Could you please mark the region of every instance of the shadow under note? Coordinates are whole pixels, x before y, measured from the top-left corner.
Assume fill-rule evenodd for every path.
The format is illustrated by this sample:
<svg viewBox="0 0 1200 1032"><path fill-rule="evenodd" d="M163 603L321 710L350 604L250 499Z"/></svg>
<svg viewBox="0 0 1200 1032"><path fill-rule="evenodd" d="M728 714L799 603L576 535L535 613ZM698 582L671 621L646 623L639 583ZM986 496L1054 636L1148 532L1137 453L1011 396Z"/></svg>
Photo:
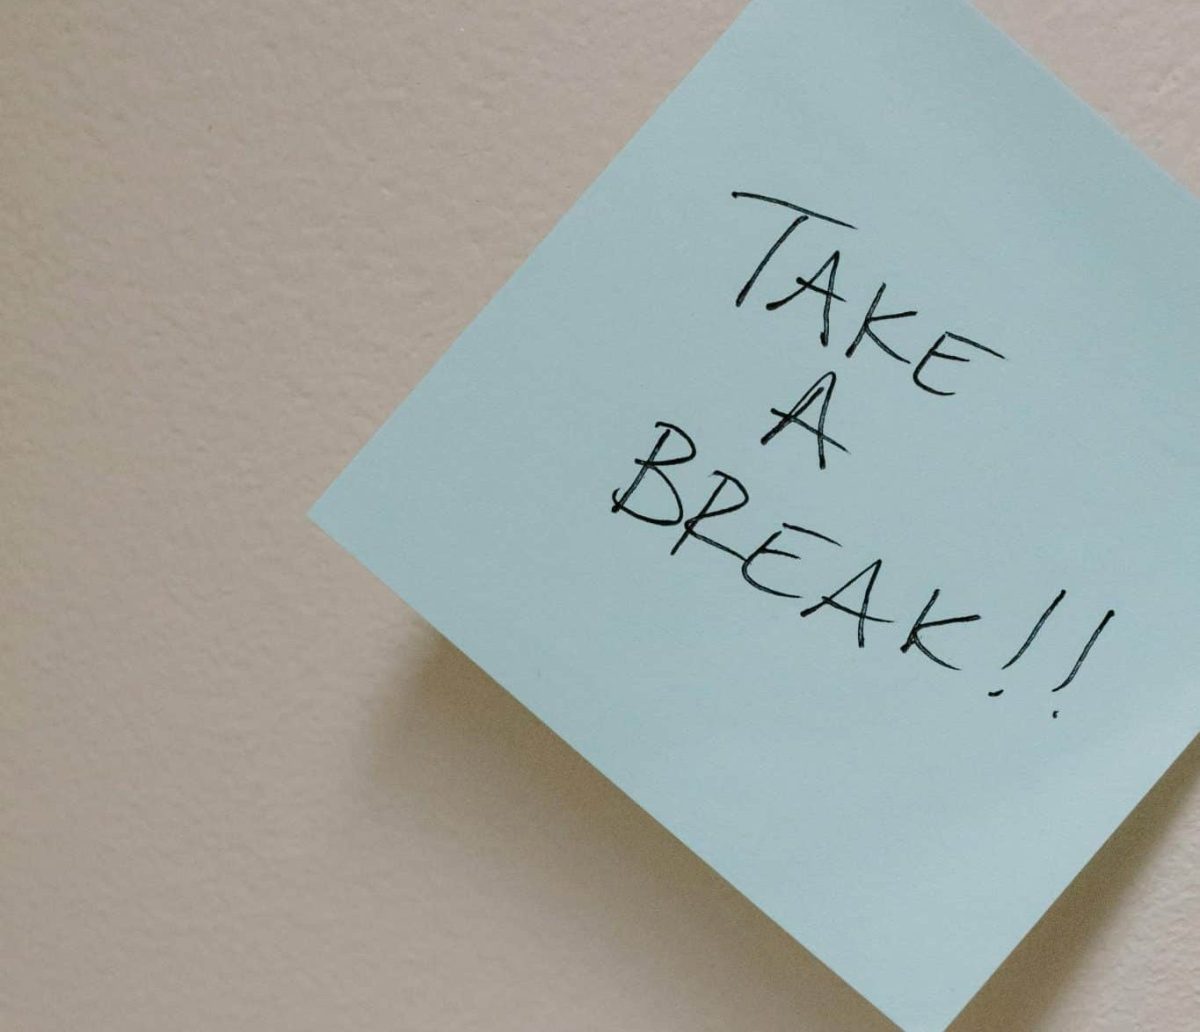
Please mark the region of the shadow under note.
<svg viewBox="0 0 1200 1032"><path fill-rule="evenodd" d="M1085 960L1095 939L1155 851L1165 830L1178 813L1200 778L1200 738L1192 742L1077 876L958 1017L948 1032L989 1032L994 1029L1019 1030L1040 1028L1059 988L1066 983Z"/></svg>
<svg viewBox="0 0 1200 1032"><path fill-rule="evenodd" d="M596 970L613 973L615 994L631 990L624 972L647 993L658 993L654 1028L804 1030L808 1032L894 1032L895 1026L625 795L441 635L426 625L414 646L423 653L386 700L374 730L373 774L383 791L403 793L407 805L427 809L504 884L504 890L538 911L537 919L585 939ZM1193 744L1024 940L952 1026L953 1031L1035 1029L1059 987L1079 964L1114 902L1125 892L1200 770L1200 747ZM664 1027L660 1007L670 1007L681 1020Z"/></svg>

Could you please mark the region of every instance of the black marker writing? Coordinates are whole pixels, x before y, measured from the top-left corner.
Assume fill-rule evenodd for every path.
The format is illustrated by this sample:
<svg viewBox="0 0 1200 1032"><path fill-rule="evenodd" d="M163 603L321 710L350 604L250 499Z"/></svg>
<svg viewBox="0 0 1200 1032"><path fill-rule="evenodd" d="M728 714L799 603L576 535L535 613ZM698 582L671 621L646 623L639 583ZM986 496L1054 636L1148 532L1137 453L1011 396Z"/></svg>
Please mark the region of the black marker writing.
<svg viewBox="0 0 1200 1032"><path fill-rule="evenodd" d="M731 194L734 199L750 199L781 207L798 215L773 243L737 295L735 306L741 307L763 271L792 234L809 219L817 219L834 225L853 230L855 227L846 222L785 200L761 194L735 191Z"/></svg>
<svg viewBox="0 0 1200 1032"><path fill-rule="evenodd" d="M934 589L928 601L912 626L905 642L899 650L905 654L913 647L936 664L951 670L962 669L944 660L930 651L921 638L921 631L931 628L978 621L982 618L977 614L932 620L925 619L936 603L940 595L940 589Z"/></svg>
<svg viewBox="0 0 1200 1032"><path fill-rule="evenodd" d="M682 469L698 457L694 438L672 422L655 422L656 437L647 457L633 460L638 471L627 488L611 492L611 513L627 515L644 524L681 528L668 550L675 557L691 539L737 562L741 582L754 591L792 605L802 622L827 609L854 618L858 649L866 648L866 624L891 625L908 629L898 644L901 655L915 651L944 670L959 672L968 664L971 643L981 638L962 632L953 663L941 653L942 634L950 628L980 622L984 617L976 612L934 617L943 589L934 587L910 624L881 616L873 610L876 588L883 577L884 559L876 558L832 591L824 583L809 595L818 601L801 609L809 563L803 561L797 538L841 549L841 543L829 535L794 522L776 522L766 536L737 541L746 518L727 521L714 536L713 521L747 510L751 494L740 478L719 468L711 473L718 481L691 517L684 499L687 483L699 476L698 468ZM979 356L1005 361L1007 356L995 348L958 332L942 329L915 363L895 341L895 323L920 318L917 308L884 307L888 280L872 278L867 282L881 284L870 299L846 288L842 272L853 237L830 252L811 275L797 274L794 255L816 236L813 228L798 232L809 223L855 230L852 224L791 201L761 193L734 191L731 196L782 210L777 234L736 294L735 307L740 309L762 281L778 283L785 272L787 288L761 306L766 313L777 313L810 295L821 299L820 345L827 349L833 336L834 302L839 313L853 312L858 325L843 354L831 356L834 365L849 363L866 340L898 363L912 367L905 375L924 397L939 399L957 396L953 368L988 365ZM849 449L827 432L828 419L840 372L832 368L818 377L789 408L769 408L775 421L758 440L764 448L791 426L803 429L816 440L817 469L826 470L829 446L849 455ZM1068 593L1063 588L1044 609L1019 647L1000 668L1008 672L1039 641ZM1056 694L1075 682L1116 613L1110 608L1089 636L1064 679L1050 691ZM760 318L753 306L738 318ZM809 255L803 268L814 268L818 255ZM995 657L984 657L983 662L994 671ZM998 699L1004 688L986 694Z"/></svg>
<svg viewBox="0 0 1200 1032"><path fill-rule="evenodd" d="M738 308L742 305L761 274L776 253L783 245L795 230L808 220L808 216L800 216L793 221L783 232L771 246L759 263L750 277L743 286L736 297L735 304Z"/></svg>
<svg viewBox="0 0 1200 1032"><path fill-rule="evenodd" d="M929 393L944 397L954 396L957 392L937 389L923 382L922 373L929 362L935 359L966 364L970 358L941 350L941 346L947 339L961 343L1002 360L1006 357L996 350L957 334L947 332L942 334L929 349L913 371L912 378L916 385Z"/></svg>
<svg viewBox="0 0 1200 1032"><path fill-rule="evenodd" d="M754 562L764 555L783 557L799 561L801 557L793 553L772 547L786 530L807 535L841 548L840 543L828 536L810 529L784 523L781 530L774 532L743 561L741 572L746 583L758 590L779 597L797 599L804 597L800 594L790 593L769 587L751 575L750 570Z"/></svg>
<svg viewBox="0 0 1200 1032"><path fill-rule="evenodd" d="M786 297L766 304L767 311L774 311L786 305L810 290L824 297L822 330L819 335L819 340L822 346L827 346L829 342L832 300L845 303L845 298L835 292L837 270L840 262L840 252L834 251L810 279L800 276L796 276L797 289ZM824 288L817 285L817 280L824 274L828 269L828 284Z"/></svg>
<svg viewBox="0 0 1200 1032"><path fill-rule="evenodd" d="M1115 611L1109 610L1102 619L1088 640L1066 679L1051 691L1057 692L1067 687L1076 677L1098 639L1115 615Z"/></svg>
<svg viewBox="0 0 1200 1032"><path fill-rule="evenodd" d="M669 555L677 555L688 540L695 540L737 562L741 581L755 591L788 602L806 597L797 587L795 571L781 584L760 568L770 569L769 560L785 560L799 570L802 557L795 541L800 538L841 549L843 544L825 532L794 522L783 522L764 537L754 538L744 546L726 532L718 539L709 528L712 521L741 511L750 505L750 491L739 477L719 469L710 474L718 480L691 517L683 518L687 508L680 485L662 467L683 466L696 458L697 449L692 437L675 424L661 421L654 424L659 433L647 458L634 460L640 471L629 488L612 494L611 512L631 516L640 522L673 527L682 524L683 530L669 547ZM818 601L796 612L803 621L828 608L855 619L858 648L866 648L866 624L894 624L898 621L878 615L874 610L874 594L883 577L884 561L877 558L832 591L824 583L811 593ZM936 665L953 672L962 670L928 643L928 633L983 620L979 612L931 618L943 592L935 587L911 622L898 646L903 655L915 649ZM666 484L675 512L670 518L632 507L631 499L645 488L647 471ZM1068 595L1064 589L1045 608L1018 649L1001 668L1006 671L1021 661L1035 642L1044 637L1046 626ZM1052 690L1056 693L1075 681L1115 613L1110 609L1086 642L1065 679ZM986 693L994 699L1005 693L1003 689ZM698 476L694 473L678 473L679 478ZM735 521L730 528L744 525ZM672 438L679 439L671 449ZM789 542L784 535L795 535Z"/></svg>
<svg viewBox="0 0 1200 1032"><path fill-rule="evenodd" d="M804 610L799 614L803 618L808 618L823 608L829 606L841 612L857 617L857 640L859 649L865 647L865 625L868 621L880 623L892 623L892 620L869 615L870 599L883 564L882 559L878 559L856 575L831 594L822 596L822 600L815 605ZM867 580L859 607L854 610L836 600L865 576Z"/></svg>
<svg viewBox="0 0 1200 1032"><path fill-rule="evenodd" d="M874 330L874 324L879 322L911 318L919 313L915 310L907 310L879 315L875 314L879 304L887 288L887 284L883 283L879 288L856 335L845 352L847 358L852 357L863 340L869 339L888 355L904 364L911 364L910 360L897 353L882 340Z"/></svg>
<svg viewBox="0 0 1200 1032"><path fill-rule="evenodd" d="M745 558L735 550L703 534L697 533L695 529L702 521L709 520L738 511L749 502L749 495L742 483L735 477L719 470L714 470L713 475L719 477L720 481L698 513L684 522L684 531L670 551L674 556L689 538L694 538L732 555L741 560ZM732 485L740 493L741 498L733 504L720 508L713 507L728 484Z"/></svg>
<svg viewBox="0 0 1200 1032"><path fill-rule="evenodd" d="M619 497L615 490L612 495L612 513L625 512L639 520L657 525L674 526L682 520L684 511L681 498L671 479L662 471L662 467L684 464L693 460L697 454L694 442L682 429L670 423L657 422L654 427L663 429L648 458L634 460L639 470L632 483ZM628 507L629 500L641 485L647 472L654 472L668 488L674 500L678 512L670 518L655 517L638 512ZM673 433L685 440L689 454L672 458L660 459L659 454Z"/></svg>
<svg viewBox="0 0 1200 1032"><path fill-rule="evenodd" d="M1046 622L1068 593L1063 588L1038 619L1030 633L1018 650L1001 668L1005 670L1009 668L1019 661L1039 634Z"/></svg>
<svg viewBox="0 0 1200 1032"><path fill-rule="evenodd" d="M848 449L825 432L825 425L837 378L831 370L820 377L787 412L774 408L769 411L780 419L761 439L760 444L765 446L789 425L799 426L817 437L818 465L821 470L826 468L825 442L848 454ZM800 418L808 409L819 401L821 402L815 426Z"/></svg>

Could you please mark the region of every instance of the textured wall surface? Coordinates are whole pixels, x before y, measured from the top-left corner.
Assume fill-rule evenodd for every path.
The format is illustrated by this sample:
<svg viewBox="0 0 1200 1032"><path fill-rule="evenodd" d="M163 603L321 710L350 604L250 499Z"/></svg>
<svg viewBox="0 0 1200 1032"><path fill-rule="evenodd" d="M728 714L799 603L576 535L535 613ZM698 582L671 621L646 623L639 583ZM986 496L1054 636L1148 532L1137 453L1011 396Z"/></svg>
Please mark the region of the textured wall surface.
<svg viewBox="0 0 1200 1032"><path fill-rule="evenodd" d="M11 0L0 13L0 741L0 1027L17 1032L357 1031L882 1032L891 1025L621 795L304 519L307 506L734 16L740 0L436 0L251 0L247 3ZM1200 749L1192 747L964 1013L954 1030L1194 1030L1200 1027ZM1191 188L1200 190L1200 5L1193 0L980 0L984 11ZM1133 358L1154 342L1129 341Z"/></svg>

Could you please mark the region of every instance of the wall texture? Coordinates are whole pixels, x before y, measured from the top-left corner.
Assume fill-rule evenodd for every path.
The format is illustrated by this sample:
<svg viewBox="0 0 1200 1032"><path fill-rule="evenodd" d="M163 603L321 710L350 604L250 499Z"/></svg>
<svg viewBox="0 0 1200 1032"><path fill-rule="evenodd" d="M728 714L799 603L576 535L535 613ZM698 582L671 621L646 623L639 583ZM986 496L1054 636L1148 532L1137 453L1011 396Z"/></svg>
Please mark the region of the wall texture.
<svg viewBox="0 0 1200 1032"><path fill-rule="evenodd" d="M0 1027L21 1032L355 1031L883 1032L890 1025L624 798L304 519L311 501L733 17L741 0L437 0L250 0L246 3L10 0L0 13L0 606ZM1200 1025L1200 752L1191 748L962 1016L954 1031L1023 1029L1182 1032ZM1185 183L1200 189L1200 5L1191 0L980 0L982 8Z"/></svg>

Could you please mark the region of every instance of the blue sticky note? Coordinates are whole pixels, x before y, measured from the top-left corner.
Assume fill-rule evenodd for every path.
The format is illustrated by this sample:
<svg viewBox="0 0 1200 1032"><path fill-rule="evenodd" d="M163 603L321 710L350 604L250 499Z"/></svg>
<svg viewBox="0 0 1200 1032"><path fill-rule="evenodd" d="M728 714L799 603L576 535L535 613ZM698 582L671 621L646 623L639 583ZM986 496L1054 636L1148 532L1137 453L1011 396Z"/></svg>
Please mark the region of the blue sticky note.
<svg viewBox="0 0 1200 1032"><path fill-rule="evenodd" d="M1200 444L1200 212L1196 202L968 7L949 0L755 0L357 456L312 510L322 527L668 829L905 1030L943 1030L1198 731L1200 636L1196 634Z"/></svg>

